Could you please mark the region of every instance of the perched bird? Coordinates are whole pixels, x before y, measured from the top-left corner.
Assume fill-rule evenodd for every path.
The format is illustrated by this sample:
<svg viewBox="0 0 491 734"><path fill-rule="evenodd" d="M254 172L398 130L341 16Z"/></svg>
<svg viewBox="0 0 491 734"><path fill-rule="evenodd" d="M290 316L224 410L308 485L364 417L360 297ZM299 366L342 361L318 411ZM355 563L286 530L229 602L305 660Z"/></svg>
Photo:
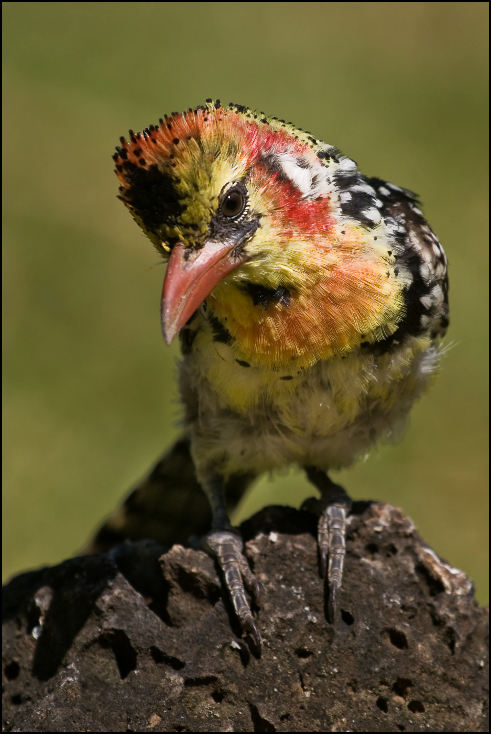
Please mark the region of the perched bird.
<svg viewBox="0 0 491 734"><path fill-rule="evenodd" d="M100 548L123 537L138 537L150 505L154 511L152 537L165 540L181 538L180 529L203 532L203 518L209 520L198 491L204 490L212 509L212 529L204 537L204 547L217 559L242 628L261 643L246 591L257 597L260 589L243 554L243 541L229 521L229 510L258 475L293 465L301 466L320 492L318 534L321 571L327 580L328 614L332 619L343 570L346 525L351 503L345 490L331 481L326 472L347 467L379 441L397 439L414 402L426 391L438 366L441 351L437 342L448 326L447 267L443 249L419 209L415 193L359 173L355 162L333 147L286 122L238 105L207 100L206 105L161 119L159 124L121 140L114 156L121 200L167 263L161 303L162 332L168 345L179 334L183 356L179 369L179 384L184 413L184 435L161 460L99 533L94 546ZM169 508L165 498L176 499L182 492L182 501Z"/></svg>

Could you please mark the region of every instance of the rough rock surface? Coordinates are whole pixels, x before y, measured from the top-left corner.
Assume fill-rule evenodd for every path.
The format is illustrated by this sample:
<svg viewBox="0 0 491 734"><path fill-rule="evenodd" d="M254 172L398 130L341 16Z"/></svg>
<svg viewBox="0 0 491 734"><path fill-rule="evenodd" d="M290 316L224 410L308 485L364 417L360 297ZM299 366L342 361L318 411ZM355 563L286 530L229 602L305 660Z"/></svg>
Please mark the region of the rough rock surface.
<svg viewBox="0 0 491 734"><path fill-rule="evenodd" d="M4 589L4 731L487 731L487 612L474 601L470 580L443 562L422 542L409 518L390 505L356 503L350 522L344 583L334 625L325 621L323 586L318 574L314 514L270 506L242 525L247 555L262 587L261 607L255 611L264 642L260 657L249 639L242 637L221 590L214 562L203 552L176 546L168 551L150 541L127 544L108 553L70 559L57 566L17 575Z"/></svg>

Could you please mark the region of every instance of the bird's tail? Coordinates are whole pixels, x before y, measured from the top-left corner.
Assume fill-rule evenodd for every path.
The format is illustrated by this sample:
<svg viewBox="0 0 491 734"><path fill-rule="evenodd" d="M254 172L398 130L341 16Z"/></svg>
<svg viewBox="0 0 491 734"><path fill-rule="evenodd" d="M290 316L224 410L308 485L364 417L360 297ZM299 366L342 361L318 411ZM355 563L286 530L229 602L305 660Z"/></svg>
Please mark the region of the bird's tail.
<svg viewBox="0 0 491 734"><path fill-rule="evenodd" d="M161 544L170 546L177 543L186 545L190 535L200 536L209 531L211 523L211 511L208 500L196 478L194 466L190 451L190 440L186 435L176 441L155 463L148 472L131 490L115 512L101 524L81 554L89 554L106 551L114 546L127 540L151 539Z"/></svg>
<svg viewBox="0 0 491 734"><path fill-rule="evenodd" d="M212 516L209 501L196 477L194 464L191 454L189 436L183 435L158 459L142 479L135 484L115 512L102 522L80 555L104 552L127 540L133 541L147 539L169 546L176 544L188 545L190 536L200 537L210 531ZM227 512L231 515L256 476L252 475L234 475L226 479L223 486Z"/></svg>

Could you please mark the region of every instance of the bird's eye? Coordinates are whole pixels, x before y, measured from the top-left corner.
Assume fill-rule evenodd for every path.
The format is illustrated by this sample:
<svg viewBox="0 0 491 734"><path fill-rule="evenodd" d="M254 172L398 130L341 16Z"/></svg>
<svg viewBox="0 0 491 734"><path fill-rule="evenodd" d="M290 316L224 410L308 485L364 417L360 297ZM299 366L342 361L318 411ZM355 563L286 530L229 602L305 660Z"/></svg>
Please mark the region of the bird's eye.
<svg viewBox="0 0 491 734"><path fill-rule="evenodd" d="M240 190L236 188L231 188L224 196L220 205L220 210L223 215L228 218L235 218L242 214L245 208L246 202L245 194Z"/></svg>

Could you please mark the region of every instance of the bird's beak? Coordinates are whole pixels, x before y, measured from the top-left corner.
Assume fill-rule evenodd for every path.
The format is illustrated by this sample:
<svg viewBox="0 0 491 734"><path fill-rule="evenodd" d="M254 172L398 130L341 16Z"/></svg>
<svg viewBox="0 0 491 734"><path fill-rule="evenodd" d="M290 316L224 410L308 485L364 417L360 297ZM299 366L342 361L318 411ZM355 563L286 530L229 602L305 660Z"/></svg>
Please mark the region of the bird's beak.
<svg viewBox="0 0 491 734"><path fill-rule="evenodd" d="M165 340L169 345L198 307L206 298L217 284L233 270L246 260L245 254L232 254L237 245L237 243L208 241L203 248L195 252L189 252L182 243L175 243L167 267L163 287L161 303L161 320L162 332Z"/></svg>

